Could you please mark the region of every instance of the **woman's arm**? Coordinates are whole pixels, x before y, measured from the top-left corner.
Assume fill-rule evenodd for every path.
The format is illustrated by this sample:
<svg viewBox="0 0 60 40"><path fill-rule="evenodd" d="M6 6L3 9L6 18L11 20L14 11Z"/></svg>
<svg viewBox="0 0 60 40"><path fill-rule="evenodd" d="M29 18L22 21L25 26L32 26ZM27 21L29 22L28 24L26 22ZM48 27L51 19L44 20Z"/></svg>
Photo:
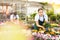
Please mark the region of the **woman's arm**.
<svg viewBox="0 0 60 40"><path fill-rule="evenodd" d="M38 21L36 21L37 28L38 27L40 27L44 29L45 31L45 28L43 26L39 25Z"/></svg>
<svg viewBox="0 0 60 40"><path fill-rule="evenodd" d="M49 23L48 22L48 17L46 13L44 13L45 22Z"/></svg>
<svg viewBox="0 0 60 40"><path fill-rule="evenodd" d="M36 21L36 25L39 27L41 27L41 25L39 25L38 21Z"/></svg>

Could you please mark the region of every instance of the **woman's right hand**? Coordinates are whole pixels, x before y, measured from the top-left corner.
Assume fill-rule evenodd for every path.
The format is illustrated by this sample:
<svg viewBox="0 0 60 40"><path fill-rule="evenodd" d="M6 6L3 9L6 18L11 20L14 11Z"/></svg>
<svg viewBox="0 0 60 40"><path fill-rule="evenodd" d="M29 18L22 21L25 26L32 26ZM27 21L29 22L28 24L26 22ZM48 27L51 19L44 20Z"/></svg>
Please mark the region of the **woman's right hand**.
<svg viewBox="0 0 60 40"><path fill-rule="evenodd" d="M44 30L45 30L44 26L39 26Z"/></svg>

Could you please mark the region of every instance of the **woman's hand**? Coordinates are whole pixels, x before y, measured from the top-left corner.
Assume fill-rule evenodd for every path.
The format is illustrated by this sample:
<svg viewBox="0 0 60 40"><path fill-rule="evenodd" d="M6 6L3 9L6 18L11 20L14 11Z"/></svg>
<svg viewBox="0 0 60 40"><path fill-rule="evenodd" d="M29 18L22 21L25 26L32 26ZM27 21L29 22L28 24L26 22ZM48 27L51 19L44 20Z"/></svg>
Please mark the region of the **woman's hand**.
<svg viewBox="0 0 60 40"><path fill-rule="evenodd" d="M41 26L42 29L45 30L44 26Z"/></svg>

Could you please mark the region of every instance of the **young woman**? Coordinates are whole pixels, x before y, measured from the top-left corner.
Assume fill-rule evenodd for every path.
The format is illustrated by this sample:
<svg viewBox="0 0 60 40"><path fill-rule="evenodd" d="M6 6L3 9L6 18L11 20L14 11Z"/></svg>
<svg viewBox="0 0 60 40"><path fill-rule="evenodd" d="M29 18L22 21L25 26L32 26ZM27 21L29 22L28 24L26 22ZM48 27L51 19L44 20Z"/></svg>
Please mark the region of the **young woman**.
<svg viewBox="0 0 60 40"><path fill-rule="evenodd" d="M34 29L40 30L38 29L40 28L45 29L43 25L44 22L48 22L48 16L44 13L42 8L39 8L38 10L38 14L36 14L35 19L35 24Z"/></svg>

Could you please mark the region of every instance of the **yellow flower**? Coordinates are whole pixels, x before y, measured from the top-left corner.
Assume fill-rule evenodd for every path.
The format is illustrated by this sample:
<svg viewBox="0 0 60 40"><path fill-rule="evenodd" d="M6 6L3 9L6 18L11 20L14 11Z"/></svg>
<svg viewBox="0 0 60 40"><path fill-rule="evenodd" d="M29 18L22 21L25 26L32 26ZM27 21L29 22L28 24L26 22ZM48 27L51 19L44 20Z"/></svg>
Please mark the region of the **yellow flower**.
<svg viewBox="0 0 60 40"><path fill-rule="evenodd" d="M32 32L37 32L37 30L32 30Z"/></svg>

